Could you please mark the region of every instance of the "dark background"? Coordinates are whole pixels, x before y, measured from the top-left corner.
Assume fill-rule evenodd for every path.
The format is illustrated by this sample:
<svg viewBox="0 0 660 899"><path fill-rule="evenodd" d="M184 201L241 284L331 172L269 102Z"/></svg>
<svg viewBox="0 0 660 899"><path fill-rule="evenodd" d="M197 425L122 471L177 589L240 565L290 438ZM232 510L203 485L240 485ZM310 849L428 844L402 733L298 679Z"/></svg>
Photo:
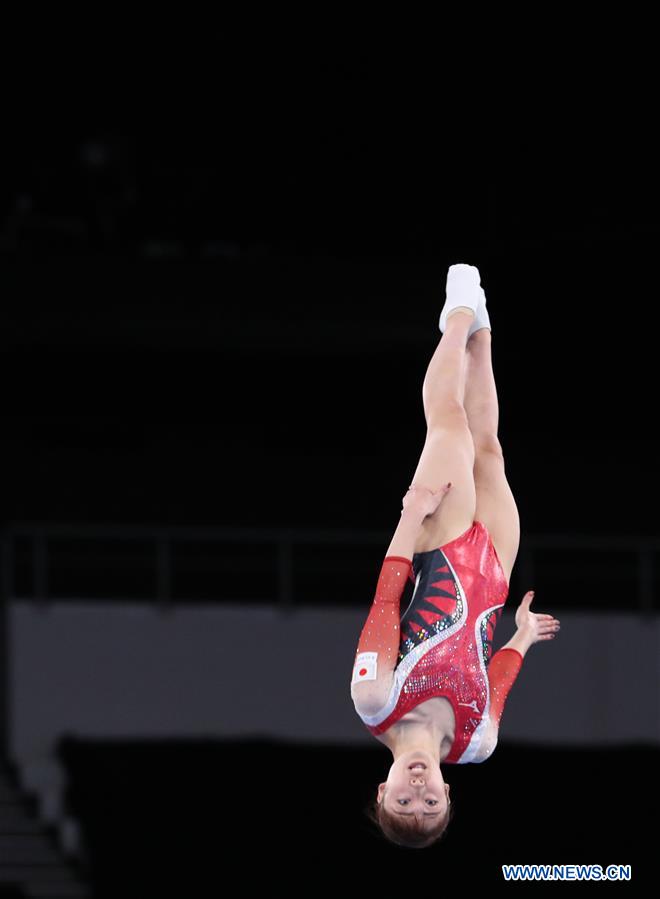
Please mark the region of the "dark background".
<svg viewBox="0 0 660 899"><path fill-rule="evenodd" d="M369 133L325 130L313 122L247 158L221 130L211 139L96 134L13 143L12 177L4 181L5 216L1 235L2 361L5 471L4 518L15 519L393 526L425 436L420 384L437 341L448 265L461 260L478 265L488 300L500 407L500 436L525 531L655 533L654 428L654 215L647 170L622 160L614 173L566 159L536 174L529 158L516 173L455 170L424 143L414 159L391 143L379 156L370 151Z"/></svg>
<svg viewBox="0 0 660 899"><path fill-rule="evenodd" d="M485 82L486 109L453 101L453 83L439 85L431 63L416 62L418 83L438 86L433 98L414 94L391 72L358 62L242 69L206 116L117 123L98 115L12 135L3 147L0 248L3 521L382 529L385 549L425 438L421 383L437 341L448 266L458 261L478 265L488 300L500 407L500 437L524 535L657 537L656 416L656 181L651 117L634 95L601 81L596 96L580 81L574 105L557 102L551 88L510 109ZM236 874L279 886L312 875L312 887L335 875L351 891L349 867L360 864L356 882L377 887L390 862L446 863L446 881L457 889L469 865L473 884L501 882L501 862L630 863L649 862L637 821L656 750L620 753L502 752L487 769L449 771L463 805L441 850L409 856L367 832L360 810L390 766L374 744L368 765L359 752L319 760L308 746L274 751L268 816L256 823L243 808L243 792L218 779L216 801L230 797L231 815L196 831L190 823L205 802L207 779L192 785L187 771L223 769L222 746L205 758L149 748L153 787L128 750L103 762L103 748L66 746L64 756L73 785L70 798L85 821L105 887L124 881L124 865L136 865L135 885L198 876L217 886ZM635 607L632 556L616 590L606 564L595 563L593 582L577 569L534 586L552 613L567 607L624 612ZM297 601L357 603L360 590L338 599L308 589ZM364 588L370 599L380 548L370 550ZM274 868L259 868L265 849L276 854ZM264 756L260 745L235 750ZM343 795L345 810L329 800Z"/></svg>

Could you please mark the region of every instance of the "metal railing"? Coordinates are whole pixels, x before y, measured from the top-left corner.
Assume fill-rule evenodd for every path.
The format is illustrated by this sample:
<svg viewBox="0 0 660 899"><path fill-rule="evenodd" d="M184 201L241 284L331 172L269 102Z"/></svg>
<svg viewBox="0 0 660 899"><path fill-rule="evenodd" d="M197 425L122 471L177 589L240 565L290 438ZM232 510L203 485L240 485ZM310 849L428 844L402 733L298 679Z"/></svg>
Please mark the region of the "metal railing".
<svg viewBox="0 0 660 899"><path fill-rule="evenodd" d="M179 604L172 594L172 553L174 545L187 542L205 542L226 545L272 544L276 557L276 602L284 613L292 612L297 605L294 596L294 550L304 545L387 546L391 538L391 532L338 529L239 527L226 528L89 524L82 525L58 523L10 522L0 530L2 593L4 597L13 597L15 589L16 539L27 539L31 546L31 565L34 600L44 605L52 601L49 591L49 541L59 538L71 538L89 540L118 539L122 541L147 542L153 567L153 600L163 608ZM643 614L654 614L654 554L660 552L660 537L635 536L522 535L511 584L519 583L527 588L535 583L535 555L541 550L594 551L605 554L624 552L637 555L635 600L624 611L635 609Z"/></svg>

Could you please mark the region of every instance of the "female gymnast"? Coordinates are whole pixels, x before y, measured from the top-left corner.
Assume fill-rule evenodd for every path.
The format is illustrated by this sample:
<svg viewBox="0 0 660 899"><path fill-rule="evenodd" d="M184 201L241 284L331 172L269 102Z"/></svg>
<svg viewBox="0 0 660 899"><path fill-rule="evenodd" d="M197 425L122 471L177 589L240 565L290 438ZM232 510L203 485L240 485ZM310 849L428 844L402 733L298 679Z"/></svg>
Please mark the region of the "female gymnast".
<svg viewBox="0 0 660 899"><path fill-rule="evenodd" d="M558 618L529 610L535 591L527 591L515 614L516 632L510 641L492 656L493 635L503 608L519 546L520 526L517 507L506 477L502 448L498 438L499 408L492 365L490 321L478 268L461 263L448 267L445 303L438 322L442 336L425 373L422 394L428 433L411 486L403 498L400 519L383 562L373 602L358 643L351 682L351 694L356 711L368 730L391 750L394 761L366 814L392 843L420 849L442 839L452 815L449 783L445 783L440 763L462 764L487 760L495 748L504 704L531 644L553 638L560 628ZM409 606L401 616L400 600L408 579L414 586Z"/></svg>

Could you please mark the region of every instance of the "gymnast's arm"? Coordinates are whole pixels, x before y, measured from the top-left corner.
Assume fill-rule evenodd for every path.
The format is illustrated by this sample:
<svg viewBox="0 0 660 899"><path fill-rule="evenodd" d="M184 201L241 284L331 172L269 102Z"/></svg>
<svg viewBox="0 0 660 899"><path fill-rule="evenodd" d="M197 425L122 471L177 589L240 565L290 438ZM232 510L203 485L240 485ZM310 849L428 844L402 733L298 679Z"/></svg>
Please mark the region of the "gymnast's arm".
<svg viewBox="0 0 660 899"><path fill-rule="evenodd" d="M506 698L519 673L524 657L531 646L537 642L553 639L560 627L559 620L547 613L533 613L530 608L534 596L534 591L527 591L516 612L515 619L517 629L513 637L493 657L488 668L488 674L491 681L491 717L498 727Z"/></svg>
<svg viewBox="0 0 660 899"><path fill-rule="evenodd" d="M483 761L491 755L497 744L500 722L508 695L520 672L524 657L531 646L540 640L548 640L553 638L559 629L559 620L548 614L538 614L530 612L530 604L533 598L533 592L529 591L523 599L516 613L517 630L513 636L491 659L487 669L490 697L490 705L488 721L476 761Z"/></svg>
<svg viewBox="0 0 660 899"><path fill-rule="evenodd" d="M495 653L491 659L487 669L490 692L490 717L493 727L498 730L506 701L510 691L520 672L524 658L531 645L535 642L533 632L526 626L519 626L511 639Z"/></svg>
<svg viewBox="0 0 660 899"><path fill-rule="evenodd" d="M382 564L370 611L361 633L355 657L351 685L351 694L355 707L365 714L375 714L385 703L390 690L397 661L400 641L400 600L412 568L412 558L426 512L423 507L412 504L404 508Z"/></svg>
<svg viewBox="0 0 660 899"><path fill-rule="evenodd" d="M419 505L409 505L402 510L399 522L386 552L386 556L401 556L411 560L421 531L422 523L426 516L423 506Z"/></svg>
<svg viewBox="0 0 660 899"><path fill-rule="evenodd" d="M521 640L516 640L517 634L491 658L487 670L489 685L490 705L489 714L491 723L495 730L498 731L505 704L511 689L517 678L522 666L524 656L529 647Z"/></svg>
<svg viewBox="0 0 660 899"><path fill-rule="evenodd" d="M488 668L488 673L491 684L491 717L498 728L506 698L518 675L525 655L531 646L537 642L553 639L559 629L559 620L547 613L533 613L530 608L534 596L534 591L527 591L516 612L515 619L517 629L513 637L493 657Z"/></svg>

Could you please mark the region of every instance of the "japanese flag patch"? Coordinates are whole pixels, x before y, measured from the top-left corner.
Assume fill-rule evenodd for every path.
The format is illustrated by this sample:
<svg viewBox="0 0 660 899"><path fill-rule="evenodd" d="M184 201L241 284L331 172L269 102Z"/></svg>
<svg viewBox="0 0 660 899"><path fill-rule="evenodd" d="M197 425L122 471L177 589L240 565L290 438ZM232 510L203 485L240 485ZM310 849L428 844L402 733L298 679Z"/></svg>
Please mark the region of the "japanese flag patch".
<svg viewBox="0 0 660 899"><path fill-rule="evenodd" d="M375 680L377 677L377 652L364 652L357 655L354 666L352 684L368 680Z"/></svg>

